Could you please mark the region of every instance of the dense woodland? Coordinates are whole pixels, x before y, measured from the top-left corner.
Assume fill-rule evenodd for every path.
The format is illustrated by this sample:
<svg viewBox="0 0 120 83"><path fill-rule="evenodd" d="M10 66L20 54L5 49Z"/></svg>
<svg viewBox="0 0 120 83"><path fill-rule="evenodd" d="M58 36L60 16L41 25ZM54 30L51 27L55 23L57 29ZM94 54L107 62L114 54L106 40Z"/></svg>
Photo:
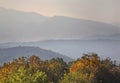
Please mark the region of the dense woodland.
<svg viewBox="0 0 120 83"><path fill-rule="evenodd" d="M21 57L17 59L13 59L13 61L5 63L0 68L0 83L120 83L120 66L116 65L116 62L111 60L110 58L102 59L95 53L92 53L88 54L82 54L84 55L80 58L74 61L67 63L61 58L54 58L50 60L41 61L40 57L33 55L29 57Z"/></svg>

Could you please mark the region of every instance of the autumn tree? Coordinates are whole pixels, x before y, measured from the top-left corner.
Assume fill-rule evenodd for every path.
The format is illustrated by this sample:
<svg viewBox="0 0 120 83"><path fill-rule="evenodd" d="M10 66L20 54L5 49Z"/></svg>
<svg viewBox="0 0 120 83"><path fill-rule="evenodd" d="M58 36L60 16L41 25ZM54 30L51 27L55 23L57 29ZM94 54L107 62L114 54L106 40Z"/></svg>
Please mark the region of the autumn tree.
<svg viewBox="0 0 120 83"><path fill-rule="evenodd" d="M4 65L0 67L0 83L120 83L120 66L119 66L112 62L110 58L102 59L95 53L87 53L89 54L85 54L80 58L75 61L73 61L68 64L65 62L64 62L62 58L54 58L50 60L47 60L43 61L37 56L33 55L29 57L21 57L17 59L13 59L13 61L6 63L2 64Z"/></svg>
<svg viewBox="0 0 120 83"><path fill-rule="evenodd" d="M0 83L46 83L47 81L47 76L44 72L38 71L37 71L33 73L30 73L32 72L28 69L27 69L23 66L19 66L19 68L15 71L8 75L6 76L8 77L2 77L4 78L0 79Z"/></svg>
<svg viewBox="0 0 120 83"><path fill-rule="evenodd" d="M19 68L19 66L23 65L24 67L26 64L26 62L25 57L21 57L17 59L13 59L13 61L12 62L4 63L0 70L0 79L10 74L15 71Z"/></svg>
<svg viewBox="0 0 120 83"><path fill-rule="evenodd" d="M95 53L92 53L88 54L84 54L84 56L83 56L79 59L75 61L75 62L70 68L70 74L73 75L75 74L73 73L78 73L79 75L77 76L82 75L83 78L89 80L87 83L118 83L120 82L119 78L120 80L120 67L119 67L112 62L110 58L108 58L101 60L97 54ZM76 82L76 79L73 81Z"/></svg>
<svg viewBox="0 0 120 83"><path fill-rule="evenodd" d="M34 55L32 57L31 55L29 59L25 57L21 57L17 59L14 59L12 62L6 63L1 67L0 72L0 83L46 83L47 81L47 74L46 76L45 72L40 71L40 65L41 63L40 58Z"/></svg>
<svg viewBox="0 0 120 83"><path fill-rule="evenodd" d="M95 74L97 71L100 65L100 59L96 53L92 53L88 54L83 54L85 55L81 57L83 58L77 60L75 64L72 65L70 69L70 73L78 72L82 73L85 78L90 80L91 81L95 81L93 79Z"/></svg>
<svg viewBox="0 0 120 83"><path fill-rule="evenodd" d="M50 60L49 63L47 73L48 76L50 81L55 83L59 83L59 80L63 77L64 73L68 71L67 64L62 60L64 59L58 58L54 59L54 58Z"/></svg>

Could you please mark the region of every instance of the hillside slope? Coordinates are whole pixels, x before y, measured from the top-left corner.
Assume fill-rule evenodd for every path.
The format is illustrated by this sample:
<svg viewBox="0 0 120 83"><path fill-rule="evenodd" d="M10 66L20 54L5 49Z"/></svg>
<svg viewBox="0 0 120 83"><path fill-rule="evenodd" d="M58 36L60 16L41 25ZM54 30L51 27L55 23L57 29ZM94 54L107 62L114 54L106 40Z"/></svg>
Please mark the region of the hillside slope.
<svg viewBox="0 0 120 83"><path fill-rule="evenodd" d="M38 47L30 47L26 46L20 47L21 46L17 47L14 47L10 48L0 49L0 64L2 64L4 62L10 61L14 58L17 58L21 56L26 56L27 57L31 55L36 55L40 57L42 61L43 60L48 60L52 58L56 58L60 57L58 58L63 58L64 61L68 62L72 60L72 59L68 57L55 52L48 50L42 49Z"/></svg>

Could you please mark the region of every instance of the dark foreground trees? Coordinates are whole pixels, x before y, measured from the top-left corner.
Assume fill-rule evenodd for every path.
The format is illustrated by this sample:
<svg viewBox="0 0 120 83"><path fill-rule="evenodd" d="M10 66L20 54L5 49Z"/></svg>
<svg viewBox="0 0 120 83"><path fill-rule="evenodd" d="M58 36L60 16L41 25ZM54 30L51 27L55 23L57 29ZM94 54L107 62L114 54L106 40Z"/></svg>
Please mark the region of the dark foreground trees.
<svg viewBox="0 0 120 83"><path fill-rule="evenodd" d="M84 56L80 59L76 60L73 65L68 69L71 71L67 74L65 74L63 80L61 80L61 83L120 83L120 67L119 67L115 64L113 64L111 60L108 58L104 60L101 60L99 56L98 58L98 55L94 53L89 53L91 54L84 54Z"/></svg>
<svg viewBox="0 0 120 83"><path fill-rule="evenodd" d="M68 64L65 62L60 58L48 60L44 61L40 60L40 58L34 55L33 55L28 58L24 57L21 57L17 59L15 59L11 62L5 63L4 64L0 69L0 83L120 83L120 67L113 63L109 58L102 60L100 58L97 54L93 53L89 53L91 54L84 54L81 58L76 60L76 61L71 62Z"/></svg>

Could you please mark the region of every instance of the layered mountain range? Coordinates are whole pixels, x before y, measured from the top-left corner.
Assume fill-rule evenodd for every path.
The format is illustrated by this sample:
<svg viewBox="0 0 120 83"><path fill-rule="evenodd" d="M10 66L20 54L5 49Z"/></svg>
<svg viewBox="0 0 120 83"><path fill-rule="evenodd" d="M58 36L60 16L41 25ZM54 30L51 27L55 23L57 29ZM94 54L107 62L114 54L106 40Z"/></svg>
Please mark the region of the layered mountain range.
<svg viewBox="0 0 120 83"><path fill-rule="evenodd" d="M120 39L120 28L107 23L100 22L88 20L74 18L62 16L57 16L49 17L43 16L39 14L32 12L26 12L14 10L10 9L0 8L0 40L1 40L0 42L8 42L23 41L21 42L28 41L36 41L40 40L57 39L76 39L88 37L106 37L116 39Z"/></svg>
<svg viewBox="0 0 120 83"><path fill-rule="evenodd" d="M104 58L106 57L110 57L118 61L120 60L119 56L120 52L120 27L114 26L111 24L95 21L82 19L74 18L63 16L58 16L48 17L41 15L37 13L31 12L26 12L15 10L3 8L0 7L0 43L1 41L0 48L1 48L0 53L0 57L3 57L8 56L8 59L17 56L17 52L19 53L16 49L16 47L23 46L32 46L33 48L38 47L49 50L51 50L75 59L80 57L82 54L83 53L92 52L96 52L97 53ZM5 53L11 54L7 52L9 51L3 51L7 49L8 49L12 49L15 48L13 51L16 52L10 55L10 56ZM24 53L23 50L22 48L20 52L23 53ZM29 55L25 53L25 54L19 54L21 55L27 55L25 56ZM6 59L0 58L0 60L4 60L3 61ZM37 54L32 51L33 52L32 54ZM35 49L38 50L38 49L39 48ZM43 40L41 41L38 40ZM49 58L51 55L50 53L50 55Z"/></svg>

